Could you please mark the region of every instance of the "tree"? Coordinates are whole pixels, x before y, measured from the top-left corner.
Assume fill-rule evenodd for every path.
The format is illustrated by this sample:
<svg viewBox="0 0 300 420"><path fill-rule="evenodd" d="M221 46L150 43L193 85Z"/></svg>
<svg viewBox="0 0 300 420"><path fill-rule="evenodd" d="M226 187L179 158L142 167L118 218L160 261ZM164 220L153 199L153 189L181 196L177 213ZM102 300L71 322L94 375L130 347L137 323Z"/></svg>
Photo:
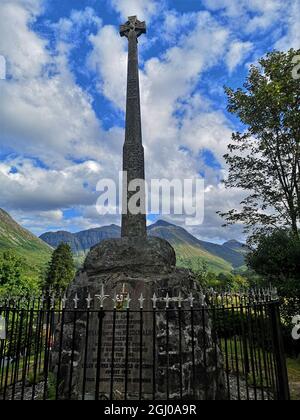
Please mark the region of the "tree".
<svg viewBox="0 0 300 420"><path fill-rule="evenodd" d="M23 271L24 265L24 261L13 253L12 251L5 251L0 257L0 286L4 286L8 284L16 284L20 283L21 278Z"/></svg>
<svg viewBox="0 0 300 420"><path fill-rule="evenodd" d="M223 272L225 273L220 273L217 277L218 283L219 281L219 286L225 289L237 290L237 291L241 289L241 288L245 288L249 286L246 278L238 274L229 273Z"/></svg>
<svg viewBox="0 0 300 420"><path fill-rule="evenodd" d="M193 266L192 270L196 277L196 278L202 287L206 287L207 286L208 270L208 265L205 261L200 258L197 258L193 265Z"/></svg>
<svg viewBox="0 0 300 420"><path fill-rule="evenodd" d="M241 204L241 211L233 209L226 213L220 213L226 220L228 224L243 222L246 232L251 232L253 241L258 240L260 235L267 233L278 227L291 229L296 238L299 238L300 212L300 81L293 77L293 59L296 55L300 55L300 50L296 51L292 49L287 52L274 52L270 53L259 61L259 66L252 66L243 89L239 88L235 91L229 88L225 88L228 98L228 111L238 117L241 122L246 128L243 133L237 132L232 135L232 142L229 146L229 153L224 156L229 168L229 175L225 183L226 187L234 187L242 189L248 194Z"/></svg>
<svg viewBox="0 0 300 420"><path fill-rule="evenodd" d="M39 288L37 280L26 275L25 274L27 267L26 261L19 257L12 251L5 251L0 257L0 296L11 296L18 297L26 295L33 295L39 293Z"/></svg>
<svg viewBox="0 0 300 420"><path fill-rule="evenodd" d="M300 296L300 239L296 238L294 234L290 231L278 229L269 235L261 238L258 246L247 255L247 263L253 270L265 278L267 282L271 283L280 289L280 291L283 296L292 295Z"/></svg>
<svg viewBox="0 0 300 420"><path fill-rule="evenodd" d="M70 246L62 242L53 253L47 272L45 288L54 290L58 292L65 291L74 277L75 270L72 252Z"/></svg>

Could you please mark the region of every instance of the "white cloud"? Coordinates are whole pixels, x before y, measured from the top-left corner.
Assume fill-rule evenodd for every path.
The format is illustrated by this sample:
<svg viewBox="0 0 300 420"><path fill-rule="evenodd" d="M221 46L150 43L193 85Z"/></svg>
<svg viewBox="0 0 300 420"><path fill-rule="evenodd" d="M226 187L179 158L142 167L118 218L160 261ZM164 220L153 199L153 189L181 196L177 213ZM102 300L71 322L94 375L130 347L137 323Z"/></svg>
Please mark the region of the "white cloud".
<svg viewBox="0 0 300 420"><path fill-rule="evenodd" d="M88 65L92 70L96 71L101 81L98 86L100 89L102 94L108 98L118 107L123 110L125 107L126 81L127 58L126 47L127 49L127 44L126 40L120 38L116 28L112 26L105 26L99 30L97 35L90 36L90 41L93 46L93 50L88 59Z"/></svg>
<svg viewBox="0 0 300 420"><path fill-rule="evenodd" d="M292 0L285 9L286 25L286 34L280 39L276 43L275 47L282 50L293 48L298 49L300 48L300 30L299 26L300 18L300 0Z"/></svg>
<svg viewBox="0 0 300 420"><path fill-rule="evenodd" d="M92 97L76 84L68 64L68 45L60 42L58 54L53 55L46 49L47 45L28 25L35 20L38 8L29 9L24 2L13 0L0 4L0 15L2 23L0 30L0 50L4 53L12 78L0 84L0 113L1 141L21 155L25 154L36 157L45 162L50 166L60 167L66 164L67 159L85 159L96 158L100 160L109 153L108 149L101 140L106 139L107 134L101 129L101 123L96 116L92 104ZM86 9L84 16L100 25L99 21L93 15L90 9ZM78 13L73 12L71 16L75 23L80 21ZM112 143L116 132L112 130Z"/></svg>
<svg viewBox="0 0 300 420"><path fill-rule="evenodd" d="M82 35L80 30L84 30L85 36L89 36L88 35L93 27L100 28L102 25L102 21L100 17L96 15L95 10L90 7L86 7L85 9L81 10L72 10L68 18L65 17L60 19L57 23L50 25L56 30L57 34L61 41L70 42L73 44L68 46L73 48L78 36Z"/></svg>
<svg viewBox="0 0 300 420"><path fill-rule="evenodd" d="M139 20L150 20L153 15L159 11L164 1L150 0L111 0L111 4L120 15L122 19L126 19L130 16L136 15Z"/></svg>
<svg viewBox="0 0 300 420"><path fill-rule="evenodd" d="M237 2L230 0L204 0L204 4L209 10L216 11L221 11L223 15L231 20L231 24L235 27L239 27L242 32L250 33L254 33L257 31L266 31L268 28L285 19L286 11L293 3L298 2L298 0L289 0L285 1L279 0L268 0L264 1L258 0L241 0Z"/></svg>
<svg viewBox="0 0 300 420"><path fill-rule="evenodd" d="M94 188L98 181L100 176L104 176L103 169L100 164L94 161L89 161L64 168L60 170L52 169L47 170L39 167L31 160L21 158L0 163L0 175L1 191L0 206L10 209L17 208L29 211L56 211L74 206L79 206L83 204L92 205L96 203L97 196L95 193Z"/></svg>
<svg viewBox="0 0 300 420"><path fill-rule="evenodd" d="M238 65L242 64L252 50L253 50L254 46L252 42L248 42L234 41L230 46L229 50L226 57L226 61L229 71L232 72L235 70Z"/></svg>
<svg viewBox="0 0 300 420"><path fill-rule="evenodd" d="M0 32L0 53L6 57L8 64L8 71L15 79L36 77L41 75L45 66L49 63L49 57L45 50L46 42L40 38L32 31L28 29L28 25L35 19L36 14L39 10L39 1L30 1L26 5L26 1L16 0L9 1L5 0L0 3L0 17L1 21Z"/></svg>
<svg viewBox="0 0 300 420"><path fill-rule="evenodd" d="M63 211L61 210L54 210L50 211L40 212L39 215L40 217L45 218L49 221L55 222L55 223L59 222L63 222Z"/></svg>

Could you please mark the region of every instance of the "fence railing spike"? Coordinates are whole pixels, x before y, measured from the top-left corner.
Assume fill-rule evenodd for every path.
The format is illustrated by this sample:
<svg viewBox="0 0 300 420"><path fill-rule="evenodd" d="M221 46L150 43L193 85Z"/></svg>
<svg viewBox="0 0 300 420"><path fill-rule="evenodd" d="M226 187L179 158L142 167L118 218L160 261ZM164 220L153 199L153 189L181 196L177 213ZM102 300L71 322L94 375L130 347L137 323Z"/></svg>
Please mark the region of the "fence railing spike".
<svg viewBox="0 0 300 420"><path fill-rule="evenodd" d="M140 298L138 300L140 304L140 309L143 309L144 307L144 303L145 299L142 293L141 292Z"/></svg>
<svg viewBox="0 0 300 420"><path fill-rule="evenodd" d="M105 295L105 292L104 285L102 282L101 287L101 291L100 295L95 295L95 299L96 298L99 300L100 304L100 308L103 308L104 306L104 301L111 296L107 295ZM116 296L115 297L116 299Z"/></svg>
<svg viewBox="0 0 300 420"><path fill-rule="evenodd" d="M126 305L126 309L129 310L130 308L130 303L132 299L130 298L130 294L128 293L125 299Z"/></svg>
<svg viewBox="0 0 300 420"><path fill-rule="evenodd" d="M50 300L50 307L52 311L55 307L56 298L55 300L55 294L53 293Z"/></svg>
<svg viewBox="0 0 300 420"><path fill-rule="evenodd" d="M206 297L202 290L201 290L199 298L200 300L200 305L201 307L205 306L205 301Z"/></svg>
<svg viewBox="0 0 300 420"><path fill-rule="evenodd" d="M118 298L116 292L114 294L114 298L113 296L112 300L114 304L114 309L117 309ZM103 308L103 306L104 300L103 300L101 308Z"/></svg>
<svg viewBox="0 0 300 420"><path fill-rule="evenodd" d="M190 306L192 309L194 305L194 301L195 299L192 293L191 293L188 298L188 301L190 302Z"/></svg>
<svg viewBox="0 0 300 420"><path fill-rule="evenodd" d="M65 293L61 300L62 308L62 309L66 309L66 304L68 299L67 298L66 294Z"/></svg>
<svg viewBox="0 0 300 420"><path fill-rule="evenodd" d="M91 298L91 294L89 293L88 292L88 297L86 299L87 305L87 309L90 309L91 308L91 304L93 300L93 298Z"/></svg>
<svg viewBox="0 0 300 420"><path fill-rule="evenodd" d="M154 292L152 299L151 297L153 308L154 309L158 308L157 307L157 303L158 299L155 293Z"/></svg>
<svg viewBox="0 0 300 420"><path fill-rule="evenodd" d="M77 309L78 309L78 304L79 300L77 292L73 300L74 304L74 308Z"/></svg>
<svg viewBox="0 0 300 420"><path fill-rule="evenodd" d="M167 293L165 298L163 299L165 303L166 307L166 309L168 309L170 305L170 303L172 300L172 298L170 298L169 293Z"/></svg>
<svg viewBox="0 0 300 420"><path fill-rule="evenodd" d="M182 307L182 303L184 300L182 296L182 294L180 290L179 293L177 300L178 304L179 309L180 308Z"/></svg>
<svg viewBox="0 0 300 420"><path fill-rule="evenodd" d="M279 298L278 291L276 287L273 287L271 291L271 298L273 301L277 301Z"/></svg>

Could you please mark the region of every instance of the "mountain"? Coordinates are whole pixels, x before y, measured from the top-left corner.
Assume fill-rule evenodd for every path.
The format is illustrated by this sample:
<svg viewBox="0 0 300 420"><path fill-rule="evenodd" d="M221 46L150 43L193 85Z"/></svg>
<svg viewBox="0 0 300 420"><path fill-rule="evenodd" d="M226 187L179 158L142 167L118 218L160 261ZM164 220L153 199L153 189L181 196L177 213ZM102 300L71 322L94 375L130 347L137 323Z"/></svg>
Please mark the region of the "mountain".
<svg viewBox="0 0 300 420"><path fill-rule="evenodd" d="M197 263L200 259L206 262L210 270L218 273L226 271L228 272L235 268L242 266L244 263L244 257L242 253L230 248L230 246L220 245L199 240L188 232L183 228L167 222L160 220L147 228L149 235L160 237L168 241L175 249L179 263L185 261L193 262ZM62 242L68 243L77 257L82 260L90 248L105 239L112 238L117 238L121 236L121 230L119 226L113 225L88 230L72 234L68 232L48 232L39 237L54 248Z"/></svg>
<svg viewBox="0 0 300 420"><path fill-rule="evenodd" d="M0 253L9 250L13 250L18 255L25 259L28 270L29 273L37 272L39 268L45 265L51 257L53 249L43 241L35 236L30 232L19 225L8 213L1 209L0 210Z"/></svg>
<svg viewBox="0 0 300 420"><path fill-rule="evenodd" d="M63 242L69 244L73 252L77 256L86 255L90 248L106 239L117 238L121 237L121 228L116 225L109 225L111 226L106 226L87 230L72 234L66 231L50 232L45 233L39 238L54 248Z"/></svg>
<svg viewBox="0 0 300 420"><path fill-rule="evenodd" d="M244 263L244 257L239 253L222 245L220 245L200 240L195 237L183 228L163 221L159 221L149 227L149 234L155 236L161 237L170 242L175 249L178 258L188 259L193 260L200 257L206 262L211 270L217 272L226 271L230 271L234 268L241 267Z"/></svg>
<svg viewBox="0 0 300 420"><path fill-rule="evenodd" d="M247 245L243 244L238 241L234 240L231 240L224 243L223 246L224 247L242 254L244 255L247 254L248 250L248 249Z"/></svg>

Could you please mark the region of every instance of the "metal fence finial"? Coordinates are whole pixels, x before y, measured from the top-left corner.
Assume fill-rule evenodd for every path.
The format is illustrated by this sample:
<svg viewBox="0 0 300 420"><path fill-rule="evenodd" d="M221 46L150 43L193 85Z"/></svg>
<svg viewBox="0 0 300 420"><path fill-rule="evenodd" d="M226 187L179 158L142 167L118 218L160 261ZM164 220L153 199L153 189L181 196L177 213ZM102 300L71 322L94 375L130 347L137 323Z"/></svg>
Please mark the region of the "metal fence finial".
<svg viewBox="0 0 300 420"><path fill-rule="evenodd" d="M56 299L55 300L55 296L54 292L51 296L50 303L50 308L52 311L55 307L55 303Z"/></svg>
<svg viewBox="0 0 300 420"><path fill-rule="evenodd" d="M144 305L145 298L144 298L142 293L141 292L140 298L138 300L140 304L140 309L143 309Z"/></svg>
<svg viewBox="0 0 300 420"><path fill-rule="evenodd" d="M180 308L182 307L182 303L184 300L182 296L181 291L180 291L177 299L178 305L179 309Z"/></svg>
<svg viewBox="0 0 300 420"><path fill-rule="evenodd" d="M153 309L155 309L157 308L157 303L158 299L155 293L154 293L152 298L151 301L152 299Z"/></svg>
<svg viewBox="0 0 300 420"><path fill-rule="evenodd" d="M100 302L100 307L102 308L104 307L104 303L105 299L109 298L110 297L109 295L105 295L104 285L102 282L101 287L101 291L100 295L95 295L95 296ZM116 299L116 296L115 297ZM116 303L115 304L116 306Z"/></svg>
<svg viewBox="0 0 300 420"><path fill-rule="evenodd" d="M167 293L166 297L164 299L166 305L166 309L170 308L169 307L170 301L172 300L169 295L169 293Z"/></svg>
<svg viewBox="0 0 300 420"><path fill-rule="evenodd" d="M195 299L192 293L191 293L188 298L188 301L190 302L190 306L192 309L194 305L194 301Z"/></svg>
<svg viewBox="0 0 300 420"><path fill-rule="evenodd" d="M77 292L73 300L74 304L74 309L78 309L78 304L79 300Z"/></svg>
<svg viewBox="0 0 300 420"><path fill-rule="evenodd" d="M88 297L86 299L87 305L87 309L90 309L91 308L91 304L93 300L93 298L91 298L91 294L89 293L88 292Z"/></svg>
<svg viewBox="0 0 300 420"><path fill-rule="evenodd" d="M199 298L200 298L200 306L203 306L201 307L205 306L205 299L206 297L202 290L201 290Z"/></svg>
<svg viewBox="0 0 300 420"><path fill-rule="evenodd" d="M62 308L62 309L66 309L66 304L68 299L67 298L66 293L65 293L61 300Z"/></svg>
<svg viewBox="0 0 300 420"><path fill-rule="evenodd" d="M130 308L130 303L132 299L130 298L130 294L128 293L125 299L126 305L126 309L129 310Z"/></svg>

